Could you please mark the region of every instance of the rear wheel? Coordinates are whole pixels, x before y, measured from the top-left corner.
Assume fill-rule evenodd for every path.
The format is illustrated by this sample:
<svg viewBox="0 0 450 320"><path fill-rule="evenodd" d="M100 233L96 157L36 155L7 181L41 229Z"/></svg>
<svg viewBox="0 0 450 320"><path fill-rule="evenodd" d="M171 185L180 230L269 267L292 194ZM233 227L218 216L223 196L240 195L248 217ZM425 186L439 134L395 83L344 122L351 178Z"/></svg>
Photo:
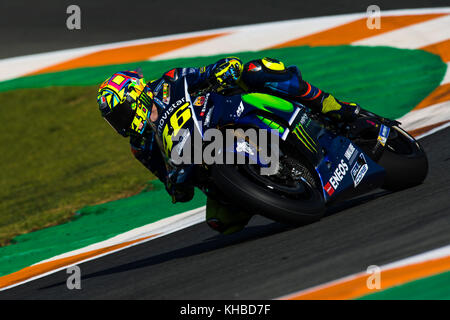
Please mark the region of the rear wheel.
<svg viewBox="0 0 450 320"><path fill-rule="evenodd" d="M386 169L386 176L382 188L393 191L408 188L422 183L426 177L428 170L428 163L426 155L422 147L416 140L400 127L395 126L391 128L391 132L387 141L385 149L378 163Z"/></svg>

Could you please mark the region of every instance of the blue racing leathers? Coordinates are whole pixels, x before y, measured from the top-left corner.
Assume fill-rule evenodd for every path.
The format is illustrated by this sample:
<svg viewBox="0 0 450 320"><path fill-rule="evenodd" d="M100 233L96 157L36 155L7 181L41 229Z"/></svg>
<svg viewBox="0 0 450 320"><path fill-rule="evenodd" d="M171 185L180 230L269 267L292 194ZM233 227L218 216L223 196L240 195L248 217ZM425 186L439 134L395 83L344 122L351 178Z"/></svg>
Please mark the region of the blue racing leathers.
<svg viewBox="0 0 450 320"><path fill-rule="evenodd" d="M165 73L161 78L147 83L147 85L154 95L154 101L161 113L154 130L146 130L143 136L130 138L131 149L136 158L162 181L165 185L174 202L179 202L189 201L193 196L194 187L190 182L191 167L185 165L181 167L170 165L169 154L165 151L163 132L166 124L178 108L183 108L186 102L179 91L185 80L191 92L205 89L209 89L225 94L239 91L250 92L261 92L297 100L306 104L315 111L324 113L335 119L351 117L355 113L356 105L348 104L337 100L332 96L302 79L299 69L295 66L285 67L283 63L277 60L268 58L253 60L243 65L238 58L233 57L219 60L215 63L201 68L175 68Z"/></svg>

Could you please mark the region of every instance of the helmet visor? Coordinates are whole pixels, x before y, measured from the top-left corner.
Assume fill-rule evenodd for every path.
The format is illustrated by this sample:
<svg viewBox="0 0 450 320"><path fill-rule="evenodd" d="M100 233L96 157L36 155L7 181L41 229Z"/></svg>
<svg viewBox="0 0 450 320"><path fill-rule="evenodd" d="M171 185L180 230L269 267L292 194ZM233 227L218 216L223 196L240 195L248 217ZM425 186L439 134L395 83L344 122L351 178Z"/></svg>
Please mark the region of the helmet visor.
<svg viewBox="0 0 450 320"><path fill-rule="evenodd" d="M116 106L113 110L110 110L107 114L103 114L104 119L120 134L123 136L129 136L129 129L135 115L136 111L132 109L130 103L126 101Z"/></svg>

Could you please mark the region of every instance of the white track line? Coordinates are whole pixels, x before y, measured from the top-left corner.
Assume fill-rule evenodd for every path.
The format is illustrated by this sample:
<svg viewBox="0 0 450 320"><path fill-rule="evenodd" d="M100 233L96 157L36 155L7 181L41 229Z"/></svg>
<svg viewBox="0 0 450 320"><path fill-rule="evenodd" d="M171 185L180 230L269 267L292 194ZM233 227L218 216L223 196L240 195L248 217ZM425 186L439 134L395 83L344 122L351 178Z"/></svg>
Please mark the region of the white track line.
<svg viewBox="0 0 450 320"><path fill-rule="evenodd" d="M381 280L382 278L382 272L392 269L403 267L437 259L444 258L450 255L450 245L449 245L435 249L416 255L397 261L384 265L380 266L381 272ZM288 299L295 296L306 293L322 289L329 286L334 285L354 279L358 277L366 275L369 276L366 271L354 274L332 281L310 288L296 292L277 298L275 299Z"/></svg>
<svg viewBox="0 0 450 320"><path fill-rule="evenodd" d="M164 41L168 41L200 36L204 36L222 32L225 29L212 30L186 33L172 35L147 38L99 45L70 49L60 50L44 53L35 54L9 58L4 59L0 59L0 81L10 80L56 64L71 60L73 59L104 50L115 49L130 46L148 44Z"/></svg>
<svg viewBox="0 0 450 320"><path fill-rule="evenodd" d="M401 122L401 127L406 130L409 131L419 128L428 126L437 123L445 121L450 120L450 101L446 101L441 103L421 109L411 111L402 117L397 120Z"/></svg>
<svg viewBox="0 0 450 320"><path fill-rule="evenodd" d="M448 122L438 127L431 129L433 130L428 131L423 134L416 137L417 140L419 140L425 137L435 133L448 127L450 127L450 122Z"/></svg>
<svg viewBox="0 0 450 320"><path fill-rule="evenodd" d="M188 227L205 221L205 206L198 208L163 219L131 230L104 241L93 244L86 247L62 254L40 262L34 265L45 262L52 261L68 257L103 248L112 246L157 234L166 235Z"/></svg>
<svg viewBox="0 0 450 320"><path fill-rule="evenodd" d="M205 221L205 206L198 208L166 218L150 224L132 230L116 236L110 239L101 242L48 259L35 264L33 265L38 265L42 263L52 261L103 248L142 238L157 234L159 235L129 245L115 250L111 251L71 264L65 265L65 266L39 275L18 283L0 289L2 291L13 288L58 272L74 265L79 265L83 263L97 259L107 255L115 253L129 248L167 235L189 227Z"/></svg>
<svg viewBox="0 0 450 320"><path fill-rule="evenodd" d="M450 37L450 16L448 15L443 17L430 20L425 22L419 23L406 27L388 32L358 41L352 43L353 45L374 46L387 46L405 49L414 49L423 47L438 42L449 39ZM383 21L381 17L381 23Z"/></svg>
<svg viewBox="0 0 450 320"><path fill-rule="evenodd" d="M442 81L441 80L441 85L445 84L450 83L450 61L449 63L448 61L447 66L446 72Z"/></svg>
<svg viewBox="0 0 450 320"><path fill-rule="evenodd" d="M95 48L79 48L81 49L69 50L65 50L52 52L19 57L9 58L0 60L0 81L3 81L23 76L34 71L54 65L87 54L97 51Z"/></svg>
<svg viewBox="0 0 450 320"><path fill-rule="evenodd" d="M150 60L159 60L183 57L189 57L204 56L228 53L247 51L257 51L269 48L282 43L305 36L341 25L355 20L355 15L346 15L342 16L324 17L303 19L294 21L284 21L276 23L249 26L242 29L229 35L216 38L188 46L151 58Z"/></svg>

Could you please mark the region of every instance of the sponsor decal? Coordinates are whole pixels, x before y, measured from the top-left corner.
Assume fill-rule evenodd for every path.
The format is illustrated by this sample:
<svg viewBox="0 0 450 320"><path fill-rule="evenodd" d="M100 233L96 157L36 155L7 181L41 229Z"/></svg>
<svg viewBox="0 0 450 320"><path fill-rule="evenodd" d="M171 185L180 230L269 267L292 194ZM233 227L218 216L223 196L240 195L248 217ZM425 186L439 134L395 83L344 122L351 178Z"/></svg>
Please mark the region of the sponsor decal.
<svg viewBox="0 0 450 320"><path fill-rule="evenodd" d="M193 104L195 106L203 106L203 105L205 101L205 96L200 96L196 98Z"/></svg>
<svg viewBox="0 0 450 320"><path fill-rule="evenodd" d="M242 113L244 110L244 106L242 102L242 100L236 112L236 116L239 117L240 117Z"/></svg>
<svg viewBox="0 0 450 320"><path fill-rule="evenodd" d="M357 161L353 167L351 171L351 175L354 183L354 187L357 187L364 177L368 170L368 165L365 158L362 152L359 156Z"/></svg>
<svg viewBox="0 0 450 320"><path fill-rule="evenodd" d="M157 95L161 89L162 86L164 82L164 80L161 80L158 84L153 91L155 96L156 95Z"/></svg>
<svg viewBox="0 0 450 320"><path fill-rule="evenodd" d="M205 119L204 125L207 126L209 125L211 118L212 113L214 109L214 106L212 106L208 112Z"/></svg>
<svg viewBox="0 0 450 320"><path fill-rule="evenodd" d="M350 143L344 155L347 160L350 161L350 159L352 156L355 150L355 147L351 144L353 143Z"/></svg>
<svg viewBox="0 0 450 320"><path fill-rule="evenodd" d="M333 174L328 181L334 189L335 190L338 188L340 183L343 179L347 173L349 168L347 164L342 158L339 164L334 171Z"/></svg>
<svg viewBox="0 0 450 320"><path fill-rule="evenodd" d="M169 104L170 100L170 87L168 83L164 83L163 86L163 101L165 104Z"/></svg>
<svg viewBox="0 0 450 320"><path fill-rule="evenodd" d="M208 105L208 101L210 94L211 93L207 93L203 102L203 106L201 112L200 111L200 115L202 118L205 114L207 105Z"/></svg>
<svg viewBox="0 0 450 320"><path fill-rule="evenodd" d="M358 156L359 152L356 151L352 156L349 161L349 164L352 165L355 161L356 157Z"/></svg>
<svg viewBox="0 0 450 320"><path fill-rule="evenodd" d="M389 136L390 128L384 125L381 125L378 138L376 139L382 144L380 145L385 146L388 136Z"/></svg>
<svg viewBox="0 0 450 320"><path fill-rule="evenodd" d="M182 68L181 75L182 76L184 76L191 73L193 73L197 70L194 68Z"/></svg>
<svg viewBox="0 0 450 320"><path fill-rule="evenodd" d="M297 125L292 132L303 144L307 149L313 153L317 152L316 146L317 148L317 146L316 142L315 142L304 128L301 123L298 123Z"/></svg>
<svg viewBox="0 0 450 320"><path fill-rule="evenodd" d="M161 131L165 124L168 118L169 114L171 114L176 108L180 106L185 102L185 98L183 97L179 100L178 100L174 103L168 108L166 109L164 113L161 117L158 124L158 132L162 132ZM155 97L155 101L157 101L156 99Z"/></svg>
<svg viewBox="0 0 450 320"><path fill-rule="evenodd" d="M154 97L154 102L156 102L160 108L164 109L166 107L161 100L156 97Z"/></svg>
<svg viewBox="0 0 450 320"><path fill-rule="evenodd" d="M305 126L309 125L310 121L310 120L307 114L305 113L304 112L300 120L300 123Z"/></svg>
<svg viewBox="0 0 450 320"><path fill-rule="evenodd" d="M328 194L330 196L333 194L335 190L334 189L331 185L329 181L324 187L324 189Z"/></svg>

